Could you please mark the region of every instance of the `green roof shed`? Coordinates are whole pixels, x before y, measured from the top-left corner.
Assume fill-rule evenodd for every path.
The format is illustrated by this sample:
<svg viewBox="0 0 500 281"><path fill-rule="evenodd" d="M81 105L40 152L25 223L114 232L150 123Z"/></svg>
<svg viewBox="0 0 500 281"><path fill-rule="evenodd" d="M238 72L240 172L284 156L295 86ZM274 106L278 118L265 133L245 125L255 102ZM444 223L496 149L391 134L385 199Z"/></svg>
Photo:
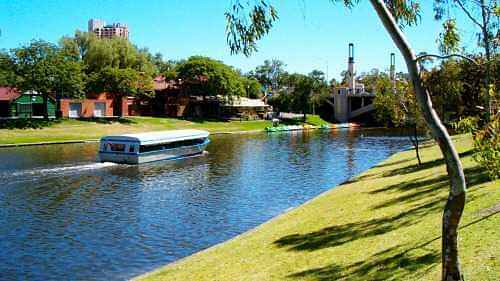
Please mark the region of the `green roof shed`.
<svg viewBox="0 0 500 281"><path fill-rule="evenodd" d="M35 92L28 92L23 93L18 97L13 100L10 104L10 115L13 117L28 118L34 116L43 116L45 111L44 112L44 107L43 96ZM47 103L48 114L51 118L55 116L56 108L56 100L49 96Z"/></svg>

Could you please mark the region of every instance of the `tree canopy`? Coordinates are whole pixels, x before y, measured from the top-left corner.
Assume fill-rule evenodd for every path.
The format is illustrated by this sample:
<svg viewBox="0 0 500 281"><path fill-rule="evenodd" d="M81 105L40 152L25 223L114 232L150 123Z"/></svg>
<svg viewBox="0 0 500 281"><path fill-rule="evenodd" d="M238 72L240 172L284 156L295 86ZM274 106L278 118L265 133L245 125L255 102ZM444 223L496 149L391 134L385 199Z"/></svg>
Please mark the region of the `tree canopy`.
<svg viewBox="0 0 500 281"><path fill-rule="evenodd" d="M199 56L192 56L182 63L176 67L177 77L188 83L200 93L200 95L207 96L215 96L220 95L229 97L236 96L246 96L245 82L242 76L235 70L231 67L221 62L207 57Z"/></svg>

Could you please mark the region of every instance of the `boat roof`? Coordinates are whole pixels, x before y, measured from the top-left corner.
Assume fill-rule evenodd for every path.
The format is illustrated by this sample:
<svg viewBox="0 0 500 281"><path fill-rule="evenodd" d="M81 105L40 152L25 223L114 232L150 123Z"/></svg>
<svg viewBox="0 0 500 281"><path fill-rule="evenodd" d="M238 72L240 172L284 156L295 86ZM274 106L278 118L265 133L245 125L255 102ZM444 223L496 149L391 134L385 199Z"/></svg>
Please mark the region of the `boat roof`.
<svg viewBox="0 0 500 281"><path fill-rule="evenodd" d="M138 142L142 145L152 145L162 143L167 143L184 140L201 138L205 138L209 136L209 132L201 130L189 129L179 130L161 131L142 133L131 134L117 135L105 136L101 138L101 141L115 141L134 142Z"/></svg>

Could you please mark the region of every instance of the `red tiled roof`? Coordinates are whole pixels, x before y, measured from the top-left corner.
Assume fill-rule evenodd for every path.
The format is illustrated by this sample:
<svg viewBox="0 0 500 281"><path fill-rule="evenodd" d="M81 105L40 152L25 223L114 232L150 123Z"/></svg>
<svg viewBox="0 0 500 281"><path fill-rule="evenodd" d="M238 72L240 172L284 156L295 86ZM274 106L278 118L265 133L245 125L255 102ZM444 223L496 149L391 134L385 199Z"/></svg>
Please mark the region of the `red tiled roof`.
<svg viewBox="0 0 500 281"><path fill-rule="evenodd" d="M20 96L20 94L15 88L7 87L0 87L0 101L11 101L15 99Z"/></svg>

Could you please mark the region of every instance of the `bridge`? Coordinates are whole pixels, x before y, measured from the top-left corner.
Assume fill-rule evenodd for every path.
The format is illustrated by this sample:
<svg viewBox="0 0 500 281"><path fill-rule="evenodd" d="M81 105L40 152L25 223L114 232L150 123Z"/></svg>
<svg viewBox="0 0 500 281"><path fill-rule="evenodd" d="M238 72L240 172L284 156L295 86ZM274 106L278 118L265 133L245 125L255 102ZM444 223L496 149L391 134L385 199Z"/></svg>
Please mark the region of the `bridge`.
<svg viewBox="0 0 500 281"><path fill-rule="evenodd" d="M375 110L373 103L374 98L375 94L366 92L362 92L355 94L349 94L343 93L342 89L336 89L337 92L332 93L333 102L330 100L326 100L332 107L334 111L334 117L337 122L342 123L348 122L352 119L357 117L371 112ZM340 94L338 91L340 90Z"/></svg>
<svg viewBox="0 0 500 281"><path fill-rule="evenodd" d="M338 87L334 89L331 95L331 98L326 100L334 110L334 117L337 122L344 123L358 116L374 111L374 107L373 102L375 95L374 93L370 93L365 91L364 85L356 82L354 58L354 46L351 42L349 45L349 52L347 76L348 86L346 87ZM391 61L392 63L392 56Z"/></svg>

